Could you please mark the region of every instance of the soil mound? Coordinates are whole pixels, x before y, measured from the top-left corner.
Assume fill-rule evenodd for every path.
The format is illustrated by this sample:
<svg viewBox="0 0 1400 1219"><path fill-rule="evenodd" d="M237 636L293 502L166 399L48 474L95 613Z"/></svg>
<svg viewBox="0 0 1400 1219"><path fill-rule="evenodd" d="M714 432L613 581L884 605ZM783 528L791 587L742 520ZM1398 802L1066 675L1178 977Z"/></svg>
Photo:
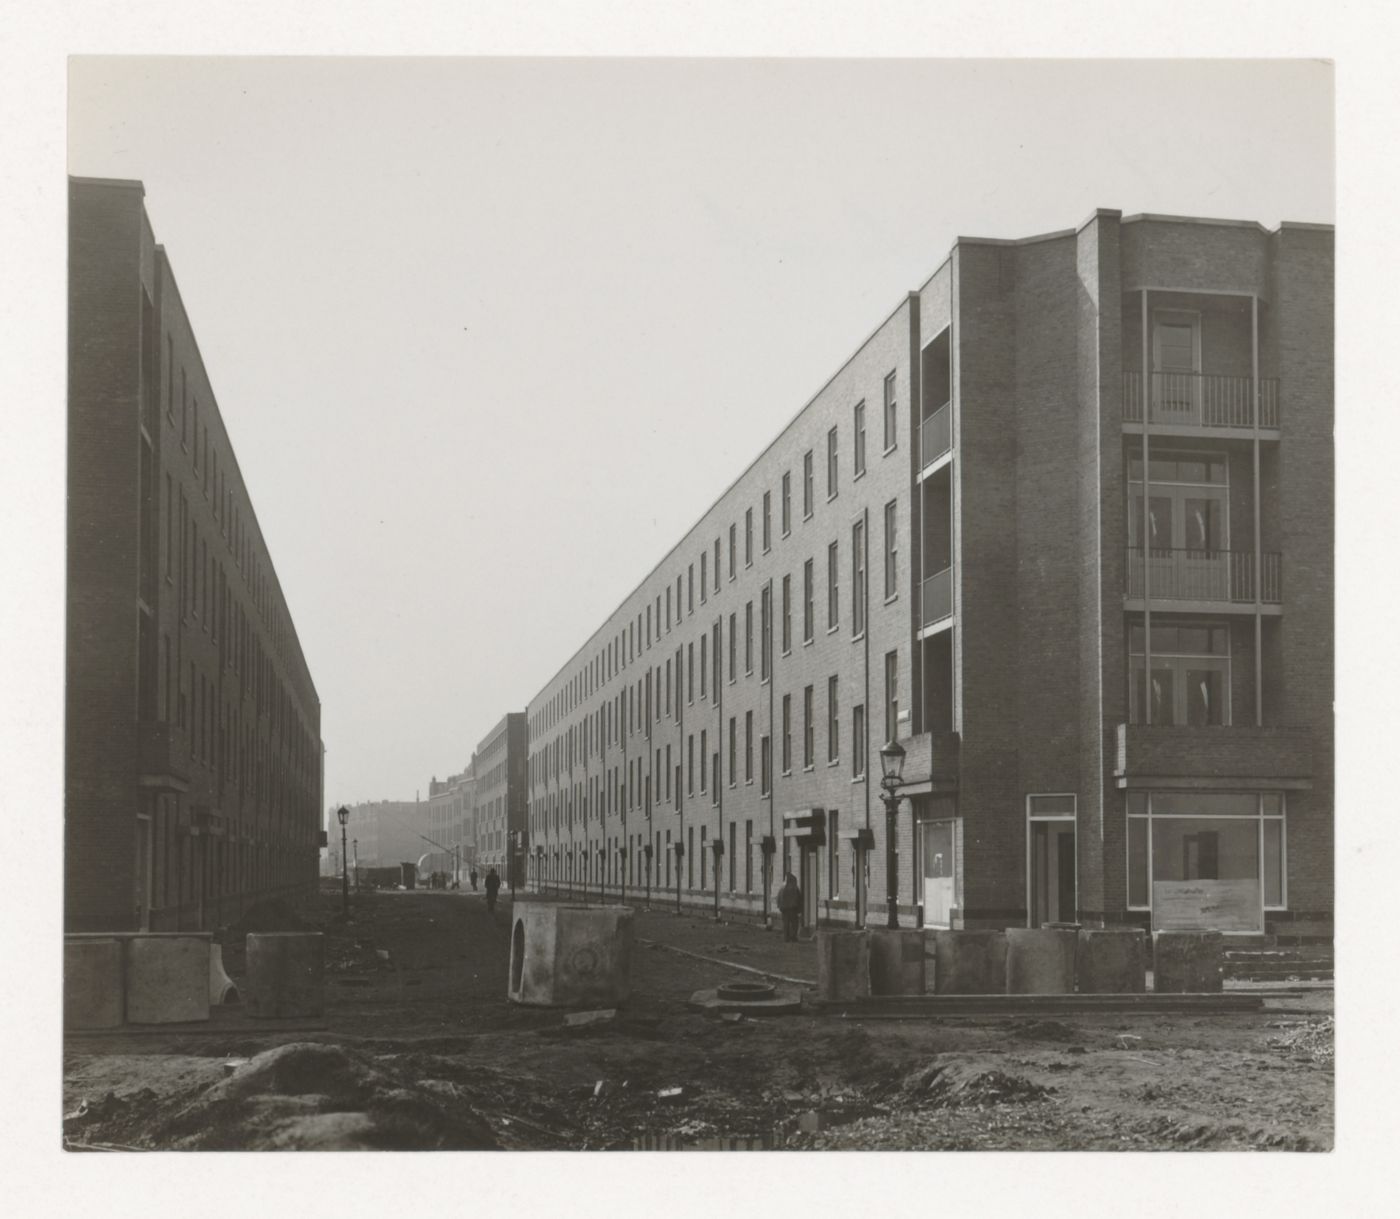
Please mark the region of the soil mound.
<svg viewBox="0 0 1400 1219"><path fill-rule="evenodd" d="M126 1102L114 1097L74 1119L69 1135L93 1146L119 1135L128 1144L195 1150L339 1149L344 1150L486 1150L500 1147L492 1129L471 1105L471 1099L458 1085L422 1079L400 1065L332 1045L294 1042L259 1054L215 1086L189 1091L179 1104L154 1112L139 1095ZM149 1121L138 1123L138 1111Z"/></svg>
<svg viewBox="0 0 1400 1219"><path fill-rule="evenodd" d="M906 1076L901 1090L905 1098L925 1108L958 1108L1009 1103L1026 1103L1043 1099L1055 1090L996 1069L977 1071L961 1064L934 1064Z"/></svg>

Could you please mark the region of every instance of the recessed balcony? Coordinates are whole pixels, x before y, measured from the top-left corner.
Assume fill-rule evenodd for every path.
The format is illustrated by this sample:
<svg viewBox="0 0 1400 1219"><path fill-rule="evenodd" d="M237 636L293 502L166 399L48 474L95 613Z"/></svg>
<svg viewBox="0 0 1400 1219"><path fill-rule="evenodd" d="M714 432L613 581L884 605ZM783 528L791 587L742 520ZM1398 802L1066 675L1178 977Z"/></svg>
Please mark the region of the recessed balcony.
<svg viewBox="0 0 1400 1219"><path fill-rule="evenodd" d="M1238 609L1255 605L1257 586L1258 601L1276 612L1282 601L1281 578L1281 556L1276 552L1263 552L1256 557L1255 552L1226 550L1152 548L1145 554L1139 548L1129 548L1126 553L1127 586L1125 596L1126 601L1141 603L1146 591L1154 602L1182 602L1215 608L1228 607Z"/></svg>
<svg viewBox="0 0 1400 1219"><path fill-rule="evenodd" d="M935 464L952 450L951 425L951 401L945 403L920 423L920 467L921 471Z"/></svg>
<svg viewBox="0 0 1400 1219"><path fill-rule="evenodd" d="M953 595L952 568L949 566L922 581L921 598L921 626L927 628L950 621L953 613Z"/></svg>
<svg viewBox="0 0 1400 1219"><path fill-rule="evenodd" d="M960 735L955 732L929 732L902 739L900 743L906 752L903 774L902 794L911 795L956 789L959 779L960 757Z"/></svg>
<svg viewBox="0 0 1400 1219"><path fill-rule="evenodd" d="M1153 372L1148 375L1147 393L1150 397L1150 423L1155 431L1186 434L1205 432L1218 435L1253 435L1255 416L1255 381L1253 377L1182 372ZM1123 371L1123 422L1133 430L1140 430L1144 416L1144 377L1140 369ZM1259 430L1271 433L1270 438L1276 440L1279 427L1279 383L1277 378L1262 378L1257 382Z"/></svg>

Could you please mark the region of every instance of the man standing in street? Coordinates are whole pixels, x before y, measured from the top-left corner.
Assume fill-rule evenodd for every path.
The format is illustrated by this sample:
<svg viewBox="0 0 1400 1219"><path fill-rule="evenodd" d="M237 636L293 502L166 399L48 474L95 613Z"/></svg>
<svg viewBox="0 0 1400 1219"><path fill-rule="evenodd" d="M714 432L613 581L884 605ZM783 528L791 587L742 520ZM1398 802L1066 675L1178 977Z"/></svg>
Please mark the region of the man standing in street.
<svg viewBox="0 0 1400 1219"><path fill-rule="evenodd" d="M500 878L494 867L490 867L486 875L485 881L486 904L489 911L494 911L498 892L501 884Z"/></svg>
<svg viewBox="0 0 1400 1219"><path fill-rule="evenodd" d="M474 892L477 891L478 885L478 873L475 867L473 866L470 871L469 876L471 887Z"/></svg>
<svg viewBox="0 0 1400 1219"><path fill-rule="evenodd" d="M785 942L797 942L802 908L802 893L794 875L790 873L785 877L785 882L777 897L777 906L782 916Z"/></svg>

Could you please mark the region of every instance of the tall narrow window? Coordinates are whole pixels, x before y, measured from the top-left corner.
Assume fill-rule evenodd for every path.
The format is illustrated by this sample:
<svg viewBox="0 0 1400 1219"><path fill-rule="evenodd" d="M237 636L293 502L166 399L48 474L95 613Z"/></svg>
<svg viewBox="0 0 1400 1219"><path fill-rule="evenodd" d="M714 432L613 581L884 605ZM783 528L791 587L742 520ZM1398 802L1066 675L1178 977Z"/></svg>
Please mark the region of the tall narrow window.
<svg viewBox="0 0 1400 1219"><path fill-rule="evenodd" d="M897 739L898 729L898 651L894 650L885 655L884 666L885 696L885 737L887 741Z"/></svg>
<svg viewBox="0 0 1400 1219"><path fill-rule="evenodd" d="M857 705L853 709L852 760L852 777L864 777L866 764L866 747L865 706Z"/></svg>
<svg viewBox="0 0 1400 1219"><path fill-rule="evenodd" d="M708 590L707 568L708 556L708 551L702 550L700 560L700 596L702 604L707 600Z"/></svg>
<svg viewBox="0 0 1400 1219"><path fill-rule="evenodd" d="M896 374L893 370L884 378L884 436L883 440L884 448L888 450L895 445L897 437Z"/></svg>
<svg viewBox="0 0 1400 1219"><path fill-rule="evenodd" d="M809 769L814 765L814 688L811 684L804 688L803 697L803 766Z"/></svg>
<svg viewBox="0 0 1400 1219"><path fill-rule="evenodd" d="M891 501L884 507L884 530L885 534L884 561L884 596L886 600L894 597L897 591L897 501Z"/></svg>
<svg viewBox="0 0 1400 1219"><path fill-rule="evenodd" d="M737 636L737 617L736 613L731 613L729 619L729 652L728 676L730 683L735 682L737 673L736 666Z"/></svg>
<svg viewBox="0 0 1400 1219"><path fill-rule="evenodd" d="M814 636L814 563L812 559L807 559L804 564L803 613L803 634L804 642L811 643Z"/></svg>
<svg viewBox="0 0 1400 1219"><path fill-rule="evenodd" d="M839 725L838 680L837 676L831 676L828 680L828 762L836 762L839 758Z"/></svg>
<svg viewBox="0 0 1400 1219"><path fill-rule="evenodd" d="M744 559L746 567L752 565L753 555L753 509L748 507L745 511L745 526Z"/></svg>
<svg viewBox="0 0 1400 1219"><path fill-rule="evenodd" d="M716 594L720 591L721 571L721 540L716 537L714 545L713 568L713 590Z"/></svg>
<svg viewBox="0 0 1400 1219"><path fill-rule="evenodd" d="M728 573L731 580L736 579L737 567L737 526L731 523L729 527L729 554Z"/></svg>
<svg viewBox="0 0 1400 1219"><path fill-rule="evenodd" d="M803 463L803 512L804 518L810 518L813 512L814 485L814 459L812 450L804 452Z"/></svg>
<svg viewBox="0 0 1400 1219"><path fill-rule="evenodd" d="M761 593L760 632L760 676L762 681L767 681L771 673L771 584L764 586Z"/></svg>
<svg viewBox="0 0 1400 1219"><path fill-rule="evenodd" d="M865 553L864 520L854 522L852 529L852 559L853 569L852 592L852 634L859 637L865 630Z"/></svg>
<svg viewBox="0 0 1400 1219"><path fill-rule="evenodd" d="M838 431L837 427L832 427L827 434L827 496L829 500L836 495L838 482Z"/></svg>
<svg viewBox="0 0 1400 1219"><path fill-rule="evenodd" d="M719 696L719 690L722 678L722 619L718 619L713 628L713 644L712 648L713 660L713 686L717 700Z"/></svg>
<svg viewBox="0 0 1400 1219"><path fill-rule="evenodd" d="M838 543L833 541L828 547L828 630L835 629L839 621L839 566Z"/></svg>
<svg viewBox="0 0 1400 1219"><path fill-rule="evenodd" d="M767 735L762 735L760 742L760 786L761 794L766 795L771 791L771 738Z"/></svg>
<svg viewBox="0 0 1400 1219"><path fill-rule="evenodd" d="M745 607L745 674L752 674L753 668L753 604L750 600Z"/></svg>
<svg viewBox="0 0 1400 1219"><path fill-rule="evenodd" d="M694 611L694 564L689 564L687 571L687 612L692 615Z"/></svg>
<svg viewBox="0 0 1400 1219"><path fill-rule="evenodd" d="M782 579L782 594L781 611L782 615L781 640L782 654L787 655L791 649L791 578L789 574L785 574Z"/></svg>
<svg viewBox="0 0 1400 1219"><path fill-rule="evenodd" d="M750 710L745 712L745 781L750 784L753 780L753 712Z"/></svg>
<svg viewBox="0 0 1400 1219"><path fill-rule="evenodd" d="M700 736L700 790L702 794L706 792L706 785L707 779L706 770L708 753L707 744L707 730L702 730Z"/></svg>
<svg viewBox="0 0 1400 1219"><path fill-rule="evenodd" d="M728 780L731 787L736 784L737 774L737 718L732 716L729 720L729 757Z"/></svg>
<svg viewBox="0 0 1400 1219"><path fill-rule="evenodd" d="M702 700L706 697L708 664L707 648L708 644L708 634L702 634L700 640L701 645L700 664L700 693Z"/></svg>
<svg viewBox="0 0 1400 1219"><path fill-rule="evenodd" d="M866 469L865 449L866 445L865 414L865 404L862 400L854 407L854 475L858 477L864 474Z"/></svg>
<svg viewBox="0 0 1400 1219"><path fill-rule="evenodd" d="M762 500L762 549L766 554L771 548L771 492L765 489Z"/></svg>
<svg viewBox="0 0 1400 1219"><path fill-rule="evenodd" d="M687 646L686 681L686 703L693 703L694 699L694 644L692 640Z"/></svg>
<svg viewBox="0 0 1400 1219"><path fill-rule="evenodd" d="M781 527L783 536L787 536L791 530L791 478L790 471L785 471L782 476L781 485Z"/></svg>

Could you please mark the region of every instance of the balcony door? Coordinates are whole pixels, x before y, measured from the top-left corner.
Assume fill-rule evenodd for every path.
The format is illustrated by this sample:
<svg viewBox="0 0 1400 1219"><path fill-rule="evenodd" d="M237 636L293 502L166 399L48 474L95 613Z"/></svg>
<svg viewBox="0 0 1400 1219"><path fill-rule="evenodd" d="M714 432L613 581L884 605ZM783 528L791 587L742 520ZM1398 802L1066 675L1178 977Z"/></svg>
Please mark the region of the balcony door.
<svg viewBox="0 0 1400 1219"><path fill-rule="evenodd" d="M1130 596L1143 596L1143 561L1148 565L1153 598L1201 601L1227 601L1231 599L1228 528L1228 462L1223 454L1165 452L1150 461L1146 522L1143 517L1142 462L1135 454L1129 461L1128 539L1130 551Z"/></svg>
<svg viewBox="0 0 1400 1219"><path fill-rule="evenodd" d="M1077 922L1076 798L1073 794L1028 796L1028 925L1034 928L1057 922L1068 923Z"/></svg>
<svg viewBox="0 0 1400 1219"><path fill-rule="evenodd" d="M1198 423L1201 414L1200 341L1200 318L1198 313L1182 311L1158 311L1154 313L1152 337L1154 423Z"/></svg>

